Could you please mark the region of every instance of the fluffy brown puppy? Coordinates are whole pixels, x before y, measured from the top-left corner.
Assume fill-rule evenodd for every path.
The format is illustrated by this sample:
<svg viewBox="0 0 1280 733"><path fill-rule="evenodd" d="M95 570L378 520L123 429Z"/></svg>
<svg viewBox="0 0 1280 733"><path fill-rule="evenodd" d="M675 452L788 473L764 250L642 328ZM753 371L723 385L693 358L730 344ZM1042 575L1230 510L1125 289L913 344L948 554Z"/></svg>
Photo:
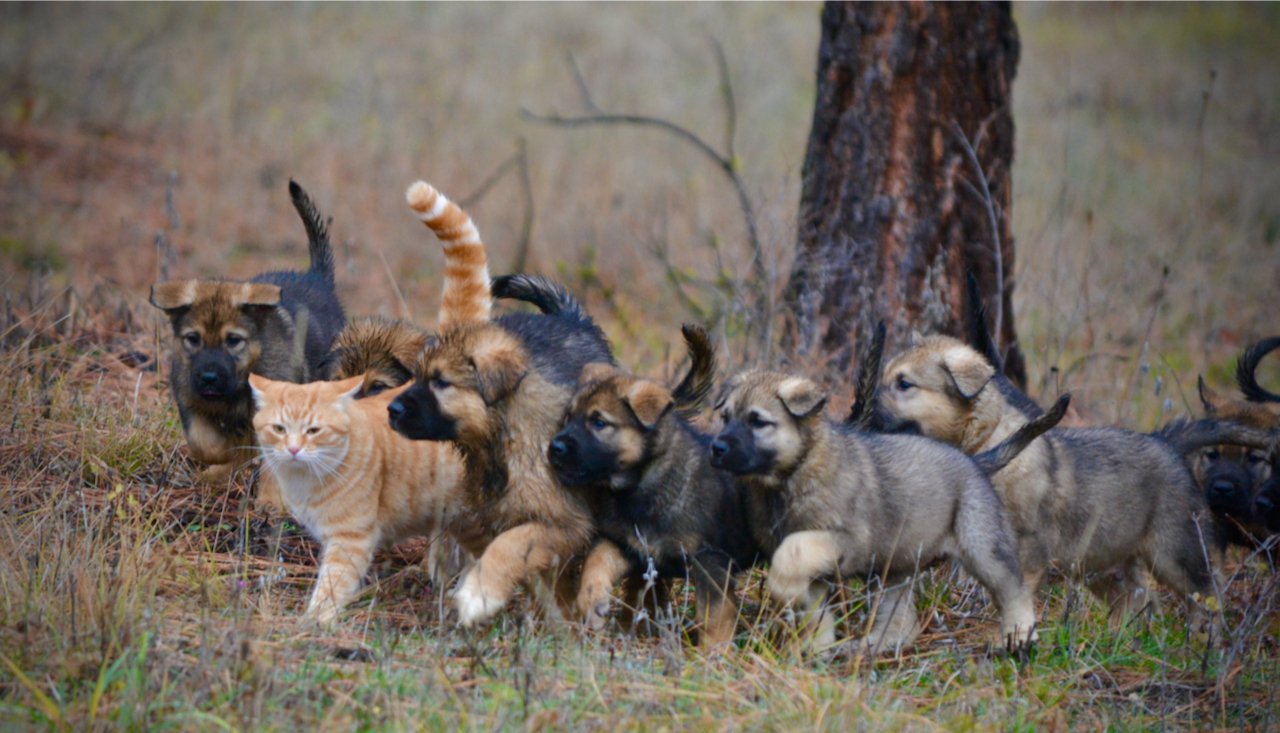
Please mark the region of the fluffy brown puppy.
<svg viewBox="0 0 1280 733"><path fill-rule="evenodd" d="M547 464L545 447L558 430L570 400L572 387L587 362L613 362L603 334L585 315L578 313L553 316L514 314L501 323L465 325L450 329L431 342L416 363L414 384L387 407L393 428L410 438L453 441L464 457L466 499L484 536L472 549L481 555L456 588L453 599L463 626L486 620L503 608L521 581L550 581L534 588L536 592L556 587L563 568L586 551L593 530L590 511L583 497L563 488Z"/></svg>

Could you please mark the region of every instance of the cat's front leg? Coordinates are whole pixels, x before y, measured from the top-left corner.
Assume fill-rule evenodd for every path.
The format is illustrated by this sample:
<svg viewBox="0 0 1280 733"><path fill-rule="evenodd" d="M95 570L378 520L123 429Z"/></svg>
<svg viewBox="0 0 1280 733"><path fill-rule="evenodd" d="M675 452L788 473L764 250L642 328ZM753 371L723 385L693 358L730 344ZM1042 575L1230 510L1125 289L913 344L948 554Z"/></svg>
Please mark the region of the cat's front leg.
<svg viewBox="0 0 1280 733"><path fill-rule="evenodd" d="M542 523L526 523L515 527L497 536L489 545L479 559L468 571L454 594L454 601L462 626L469 626L488 620L504 607L520 582L566 561L577 549L575 540L566 529Z"/></svg>
<svg viewBox="0 0 1280 733"><path fill-rule="evenodd" d="M335 621L340 611L353 597L371 563L375 544L374 533L347 532L335 534L325 545L316 584L305 612L305 619L326 625Z"/></svg>

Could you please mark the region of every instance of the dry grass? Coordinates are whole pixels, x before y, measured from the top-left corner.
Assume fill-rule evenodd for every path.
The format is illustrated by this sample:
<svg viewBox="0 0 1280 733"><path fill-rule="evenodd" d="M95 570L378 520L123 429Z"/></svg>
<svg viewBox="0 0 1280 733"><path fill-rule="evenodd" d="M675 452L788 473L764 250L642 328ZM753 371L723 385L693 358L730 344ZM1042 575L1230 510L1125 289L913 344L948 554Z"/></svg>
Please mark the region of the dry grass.
<svg viewBox="0 0 1280 733"><path fill-rule="evenodd" d="M514 613L483 635L458 634L440 619L441 598L417 570L413 546L382 555L374 585L332 634L310 634L294 624L314 569L313 545L290 530L275 535L245 505L243 485L225 493L195 490L166 387L153 368L163 329L144 296L161 267L152 239L163 228L175 246L174 273L245 274L302 261L305 243L283 189L295 175L335 217L343 295L352 312L397 314L386 280L392 272L413 316L433 313L440 283L437 247L403 208L403 185L422 176L462 199L527 137L536 210L532 267L567 279L606 325L626 363L657 371L687 311L649 252L665 244L681 272L727 282L748 271L741 219L720 174L662 134L624 129L567 132L522 124L516 110L576 112L574 81L562 54L572 50L603 106L671 117L717 142L721 129L708 32L724 42L739 103L738 150L774 271L785 275L812 91L818 8L806 5L617 7L545 6L2 6L0 15L0 280L4 294L0 341L0 721L7 728L581 728L850 729L1274 728L1277 724L1276 577L1256 560L1232 558L1225 649L1187 638L1175 605L1117 630L1078 588L1061 582L1045 600L1043 643L1024 659L987 649L996 621L972 582L939 570L923 582L930 629L915 653L873 665L803 660L753 622L730 654L707 660L685 646L673 621L654 640L534 628ZM1275 294L1280 286L1280 153L1269 135L1280 123L1272 7L1075 8L1019 7L1024 57L1015 87L1017 318L1039 394L1070 388L1087 418L1144 428L1193 408L1196 373L1225 388L1234 355L1245 342L1276 331ZM511 260L524 214L516 181L506 178L472 209L502 271ZM699 307L723 313L726 287L692 291ZM847 598L850 630L864 619L865 599L857 589ZM747 584L744 616L759 617L756 584Z"/></svg>

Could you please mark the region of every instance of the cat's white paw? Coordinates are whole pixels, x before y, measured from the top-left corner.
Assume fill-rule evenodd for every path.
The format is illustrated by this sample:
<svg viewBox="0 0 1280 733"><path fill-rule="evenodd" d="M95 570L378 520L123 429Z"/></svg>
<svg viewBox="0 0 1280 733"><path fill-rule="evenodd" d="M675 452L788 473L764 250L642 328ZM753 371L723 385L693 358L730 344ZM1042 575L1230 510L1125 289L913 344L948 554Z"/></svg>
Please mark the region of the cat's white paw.
<svg viewBox="0 0 1280 733"><path fill-rule="evenodd" d="M474 580L474 573L469 573L462 583L454 592L453 600L459 617L459 623L464 627L473 625L487 620L499 612L505 605L506 599L485 593Z"/></svg>

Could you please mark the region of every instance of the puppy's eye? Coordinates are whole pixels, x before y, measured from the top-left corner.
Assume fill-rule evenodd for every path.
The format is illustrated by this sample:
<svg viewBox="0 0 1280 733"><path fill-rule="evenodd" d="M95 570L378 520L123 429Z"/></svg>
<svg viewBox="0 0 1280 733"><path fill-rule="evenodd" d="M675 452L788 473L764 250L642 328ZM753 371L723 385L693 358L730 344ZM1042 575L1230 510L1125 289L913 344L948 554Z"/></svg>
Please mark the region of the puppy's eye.
<svg viewBox="0 0 1280 733"><path fill-rule="evenodd" d="M1247 455L1246 460L1249 465L1256 465L1263 462L1264 460L1263 456L1257 453L1251 452Z"/></svg>
<svg viewBox="0 0 1280 733"><path fill-rule="evenodd" d="M321 428L317 426L311 426L306 429L306 435L314 435L318 434L321 430Z"/></svg>
<svg viewBox="0 0 1280 733"><path fill-rule="evenodd" d="M596 414L589 419L589 424L592 429L597 431L601 431L611 427L611 424L600 415Z"/></svg>
<svg viewBox="0 0 1280 733"><path fill-rule="evenodd" d="M914 388L916 385L909 381L903 375L899 375L895 383L897 389L904 392Z"/></svg>
<svg viewBox="0 0 1280 733"><path fill-rule="evenodd" d="M391 386L382 381L374 381L368 385L364 393L364 396L369 396L378 394L390 388Z"/></svg>
<svg viewBox="0 0 1280 733"><path fill-rule="evenodd" d="M272 424L271 428L275 433L280 434L285 434L285 427L280 424Z"/></svg>
<svg viewBox="0 0 1280 733"><path fill-rule="evenodd" d="M182 338L185 345L190 348L200 348L202 341L201 337L198 333L192 332L184 335Z"/></svg>
<svg viewBox="0 0 1280 733"><path fill-rule="evenodd" d="M1220 452L1216 449L1211 449L1205 452L1206 459L1210 461L1217 461L1220 457Z"/></svg>
<svg viewBox="0 0 1280 733"><path fill-rule="evenodd" d="M762 428L771 425L772 423L766 420L756 413L752 413L748 417L746 421L749 427L754 428Z"/></svg>
<svg viewBox="0 0 1280 733"><path fill-rule="evenodd" d="M438 375L431 378L429 385L432 389L439 390L444 390L450 387L451 383L439 375Z"/></svg>
<svg viewBox="0 0 1280 733"><path fill-rule="evenodd" d="M235 334L228 334L223 341L228 349L236 349L243 345L246 341L245 337Z"/></svg>

